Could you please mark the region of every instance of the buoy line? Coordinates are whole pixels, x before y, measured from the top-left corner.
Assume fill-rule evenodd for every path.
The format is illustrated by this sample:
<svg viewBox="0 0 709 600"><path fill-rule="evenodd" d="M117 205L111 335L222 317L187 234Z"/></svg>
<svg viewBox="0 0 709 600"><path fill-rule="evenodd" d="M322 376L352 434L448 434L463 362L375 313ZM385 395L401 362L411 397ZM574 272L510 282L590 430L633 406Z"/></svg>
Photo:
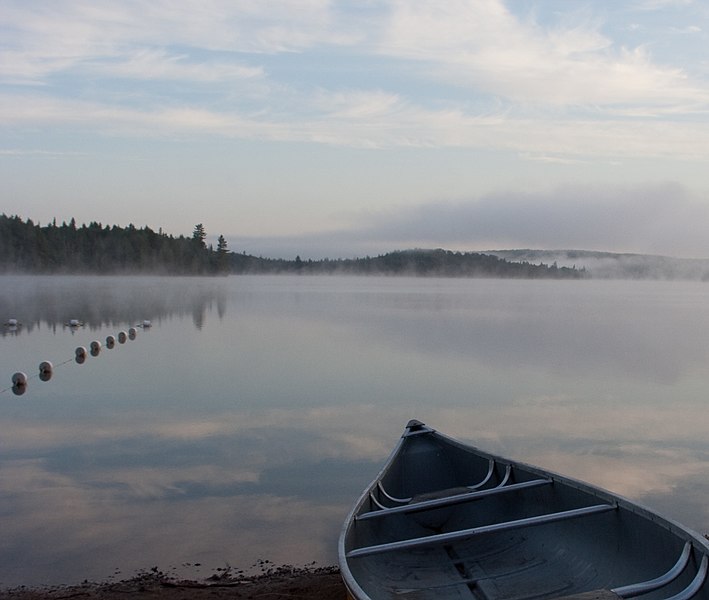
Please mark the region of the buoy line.
<svg viewBox="0 0 709 600"><path fill-rule="evenodd" d="M34 375L28 375L22 371L15 372L11 378L12 386L0 390L0 394L11 391L16 395L23 395L26 391L30 381L36 379L46 382L51 379L55 369L72 362L83 364L89 355L98 357L104 345L98 340L92 340L89 345L89 349L83 346L76 347L74 356L54 365L51 361L45 360L39 363L38 370ZM108 335L105 340L105 347L112 350L117 342L122 345L128 340L135 340L137 336L137 327L145 329L152 327L150 321L146 320L141 324L135 327L130 327L127 332L122 330L115 335Z"/></svg>

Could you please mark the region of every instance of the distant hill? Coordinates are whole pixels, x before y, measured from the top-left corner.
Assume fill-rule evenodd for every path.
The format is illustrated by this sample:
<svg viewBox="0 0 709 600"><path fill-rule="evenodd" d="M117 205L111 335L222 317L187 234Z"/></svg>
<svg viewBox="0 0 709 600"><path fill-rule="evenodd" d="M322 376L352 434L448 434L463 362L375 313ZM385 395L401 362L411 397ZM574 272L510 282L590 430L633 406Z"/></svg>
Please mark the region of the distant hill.
<svg viewBox="0 0 709 600"><path fill-rule="evenodd" d="M534 264L524 261L511 262L499 257L486 254L470 252L457 252L441 249L415 249L387 253L379 256L350 259L303 261L298 257L293 261L278 259L259 258L243 254L231 254L231 271L235 273L290 273L315 274L394 275L458 277L531 278L579 279L588 276L584 269L543 264Z"/></svg>
<svg viewBox="0 0 709 600"><path fill-rule="evenodd" d="M512 262L523 262L556 264L560 266L583 268L595 279L648 279L671 280L690 280L709 281L709 259L686 259L652 255L617 253L577 250L545 250L517 249L515 250L492 250L484 252Z"/></svg>

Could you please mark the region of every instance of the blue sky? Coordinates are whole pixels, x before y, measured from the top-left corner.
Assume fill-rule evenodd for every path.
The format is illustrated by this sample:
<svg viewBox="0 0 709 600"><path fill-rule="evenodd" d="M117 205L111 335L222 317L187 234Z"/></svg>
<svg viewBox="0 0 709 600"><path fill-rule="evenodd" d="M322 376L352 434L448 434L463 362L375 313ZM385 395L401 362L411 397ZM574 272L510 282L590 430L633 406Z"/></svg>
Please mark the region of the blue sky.
<svg viewBox="0 0 709 600"><path fill-rule="evenodd" d="M464 250L503 248L570 248L709 257L709 4L700 0L505 0L363 0L356 2L317 0L201 0L197 1L1 0L0 13L0 211L46 223L54 219L142 226L188 236L199 221L213 238L224 233L232 250L274 256L330 257L374 254L397 248L436 247Z"/></svg>

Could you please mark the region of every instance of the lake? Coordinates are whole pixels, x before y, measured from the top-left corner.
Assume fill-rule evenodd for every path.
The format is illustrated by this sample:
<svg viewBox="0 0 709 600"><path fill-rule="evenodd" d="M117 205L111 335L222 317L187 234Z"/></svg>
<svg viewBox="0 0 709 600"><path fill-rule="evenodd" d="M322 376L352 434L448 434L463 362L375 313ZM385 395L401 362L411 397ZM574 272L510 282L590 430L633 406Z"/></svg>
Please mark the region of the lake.
<svg viewBox="0 0 709 600"><path fill-rule="evenodd" d="M167 573L204 578L227 566L248 570L264 559L277 564L335 564L337 535L349 507L385 459L411 417L486 449L583 479L639 501L702 533L709 533L709 285L696 282L567 281L269 276L212 278L98 277L33 277L0 276L0 321L19 319L20 327L0 327L0 587L120 579L156 567ZM105 338L145 322L134 339L107 349ZM24 395L13 394L10 378L18 370L30 377ZM75 348L101 342L99 354L77 364ZM50 381L39 380L38 365L48 359L55 367ZM83 327L67 327L70 318L83 321Z"/></svg>

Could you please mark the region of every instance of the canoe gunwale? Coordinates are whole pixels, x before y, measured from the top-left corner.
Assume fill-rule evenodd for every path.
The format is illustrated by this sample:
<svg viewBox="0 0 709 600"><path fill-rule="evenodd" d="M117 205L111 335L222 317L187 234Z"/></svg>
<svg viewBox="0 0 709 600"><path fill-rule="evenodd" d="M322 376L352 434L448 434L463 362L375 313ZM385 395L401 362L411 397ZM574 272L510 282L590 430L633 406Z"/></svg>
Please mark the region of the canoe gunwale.
<svg viewBox="0 0 709 600"><path fill-rule="evenodd" d="M664 586L678 577L689 562L692 547L690 543L686 542L682 552L675 565L664 574L654 579L639 583L613 588L611 591L619 596L626 598L632 597L644 594Z"/></svg>

